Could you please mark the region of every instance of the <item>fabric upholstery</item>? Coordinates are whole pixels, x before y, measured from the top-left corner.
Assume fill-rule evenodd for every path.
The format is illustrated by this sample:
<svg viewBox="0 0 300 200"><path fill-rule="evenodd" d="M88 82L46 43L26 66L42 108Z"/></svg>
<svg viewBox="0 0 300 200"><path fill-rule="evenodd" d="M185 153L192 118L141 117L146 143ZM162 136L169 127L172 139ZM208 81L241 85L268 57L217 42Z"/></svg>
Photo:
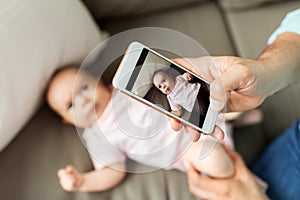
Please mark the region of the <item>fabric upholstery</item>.
<svg viewBox="0 0 300 200"><path fill-rule="evenodd" d="M162 11L179 8L186 5L189 5L201 2L206 2L209 0L163 0L165 1L158 0L154 0L150 1L146 0L126 0L128 1L120 0L107 1L99 0L83 0L86 4L91 11L91 12L98 21L104 18L114 18L126 16L135 16L148 14L153 13L158 11Z"/></svg>
<svg viewBox="0 0 300 200"><path fill-rule="evenodd" d="M38 199L51 200L55 199L92 200L117 200L121 199L136 200L144 199L153 200L163 199L186 200L194 200L194 198L189 192L185 174L176 170L167 171L161 170L143 174L129 174L123 182L117 187L105 192L87 193L73 193L65 192L60 186L56 174L58 169L70 164L74 165L80 172L89 171L93 169L88 153L79 138L76 129L72 126L63 124L60 118L55 115L47 106L43 106L15 139L0 155L0 189L2 198L13 200L29 200ZM128 164L132 167L143 167L131 160Z"/></svg>
<svg viewBox="0 0 300 200"><path fill-rule="evenodd" d="M227 32L222 16L219 11L216 5L211 2L203 3L191 6L187 6L180 9L176 9L168 11L155 13L155 15L151 15L147 16L132 18L122 18L106 21L108 22L103 23L103 29L108 31L109 33L114 34L130 29L134 28L143 27L161 27L171 29L182 33L187 35L199 43L207 51L209 55L234 55L234 51L230 42L230 38Z"/></svg>
<svg viewBox="0 0 300 200"><path fill-rule="evenodd" d="M61 200L117 200L121 199L138 200L142 199L153 200L183 200L195 199L189 191L185 174L175 170L169 171L160 170L144 174L129 174L121 184L107 192L83 193L67 193L60 186L56 176L57 170L67 164L73 164L82 172L92 170L92 165L87 152L78 137L75 129L65 124L44 105L35 115L35 111L40 105L42 92L47 79L57 66L80 62L85 56L103 37L86 10L78 1L57 0L47 1L29 0L25 1L17 0L5 0L0 3L1 10L0 15L0 88L2 92L0 100L0 143L5 144L12 139L13 135L17 135L13 140L0 154L0 189L1 199L18 200L52 199ZM108 1L85 0L91 3L89 7L101 26L113 35L122 31L137 27L154 26L169 28L182 32L193 38L205 48L210 55L237 55L249 58L256 58L265 47L267 38L280 22L286 12L300 6L298 1L290 1L269 5L254 6L232 11L221 9L216 1L194 0L178 1L162 0L158 1L134 0L128 1L116 0ZM237 151L241 153L248 164L252 163L257 157L270 139L275 137L293 122L295 118L300 116L300 97L298 84L280 92L267 100L262 106L265 116L263 125L235 129L234 137ZM120 61L120 57L103 75L106 81L110 81ZM138 167L145 167L129 161L128 165ZM24 15L15 16L14 12L20 12L26 10ZM17 93L22 87L22 95ZM10 59L4 60L8 54ZM12 119L15 124L9 124ZM8 139L2 135L9 135ZM20 86L13 83L18 82Z"/></svg>
<svg viewBox="0 0 300 200"><path fill-rule="evenodd" d="M249 58L257 58L267 45L267 39L275 29L279 26L281 21L285 16L288 12L300 7L300 1L289 1L291 2L280 3L272 5L264 6L253 10L251 9L243 11L238 11L226 12L226 20L238 55Z"/></svg>
<svg viewBox="0 0 300 200"><path fill-rule="evenodd" d="M15 1L6 0L1 2L0 19L0 78L0 88L1 92L0 105L0 151L4 148L29 120L40 105L43 93L49 78L56 68L66 65L73 64L79 64L90 51L95 47L97 43L104 39L106 36L100 32L90 15L80 1L57 0L49 1L43 1L35 0L27 1L13 0Z"/></svg>
<svg viewBox="0 0 300 200"><path fill-rule="evenodd" d="M264 5L265 5L278 2L287 1L285 0L219 0L220 3L225 10L241 10L250 9Z"/></svg>

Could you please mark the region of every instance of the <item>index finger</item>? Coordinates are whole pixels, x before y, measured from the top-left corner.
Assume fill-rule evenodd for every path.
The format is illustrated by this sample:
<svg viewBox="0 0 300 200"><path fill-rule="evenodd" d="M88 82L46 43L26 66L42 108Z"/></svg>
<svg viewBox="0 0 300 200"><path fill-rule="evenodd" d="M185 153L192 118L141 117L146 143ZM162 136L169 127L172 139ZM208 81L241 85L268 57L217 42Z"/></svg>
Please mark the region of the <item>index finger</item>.
<svg viewBox="0 0 300 200"><path fill-rule="evenodd" d="M189 187L190 187L194 194L202 198L207 199L216 199L215 197L220 193L222 185L222 179L215 179L205 176L201 175L193 166L189 166L187 173ZM204 191L205 191L205 193L201 192Z"/></svg>
<svg viewBox="0 0 300 200"><path fill-rule="evenodd" d="M172 130L177 131L179 131L183 126L181 122L176 119L172 117L168 117Z"/></svg>
<svg viewBox="0 0 300 200"><path fill-rule="evenodd" d="M187 129L186 126L184 126L181 122L174 118L170 117L168 118L171 126L172 130L177 131L179 131L183 126L186 130ZM190 129L186 132L193 132L192 135L193 133L193 137L192 141L194 142L196 142L200 139L201 133L198 131L194 130L195 129ZM190 130L192 130L194 131L192 131Z"/></svg>
<svg viewBox="0 0 300 200"><path fill-rule="evenodd" d="M215 126L213 132L210 134L209 135L217 139L218 140L223 140L225 137L225 135L221 128L219 126ZM168 117L172 130L177 131L178 131L184 126L181 122L174 118L170 117ZM194 130L194 136L192 140L193 142L197 142L199 140L202 133L203 132L198 131L191 128L193 130ZM186 125L185 127L187 127Z"/></svg>

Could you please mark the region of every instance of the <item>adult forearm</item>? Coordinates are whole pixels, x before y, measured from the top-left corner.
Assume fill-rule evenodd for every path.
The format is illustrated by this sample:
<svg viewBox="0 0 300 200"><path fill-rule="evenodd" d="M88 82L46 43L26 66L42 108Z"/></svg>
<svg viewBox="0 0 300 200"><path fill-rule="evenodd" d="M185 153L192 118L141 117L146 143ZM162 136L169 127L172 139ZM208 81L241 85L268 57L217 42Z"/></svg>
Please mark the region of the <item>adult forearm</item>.
<svg viewBox="0 0 300 200"><path fill-rule="evenodd" d="M268 81L267 85L270 95L284 88L289 85L299 81L300 79L300 36L296 34L287 32L278 36L278 37L261 55L257 61L262 62L265 67L266 72Z"/></svg>

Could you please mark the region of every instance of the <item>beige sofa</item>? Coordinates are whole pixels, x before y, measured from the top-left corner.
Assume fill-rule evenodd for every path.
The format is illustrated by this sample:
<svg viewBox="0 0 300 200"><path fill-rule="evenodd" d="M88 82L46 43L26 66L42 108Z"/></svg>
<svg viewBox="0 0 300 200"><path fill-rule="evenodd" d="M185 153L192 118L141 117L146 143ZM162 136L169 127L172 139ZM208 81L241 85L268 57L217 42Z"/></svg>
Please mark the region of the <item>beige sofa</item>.
<svg viewBox="0 0 300 200"><path fill-rule="evenodd" d="M279 24L287 12L300 7L300 1L252 0L226 0L220 1L198 0L172 0L101 1L93 0L77 1L62 0L40 1L36 0L26 1L11 1L5 0L1 6L0 13L0 55L1 60L0 87L2 92L0 102L0 193L2 199L16 200L23 199L33 200L38 199L145 199L195 199L189 192L185 175L175 170L169 171L160 170L143 174L129 174L119 186L111 190L101 193L67 193L61 189L56 177L57 169L69 163L73 164L81 171L87 171L93 168L86 150L77 134L76 129L70 126L62 124L59 118L48 109L43 100L43 91L50 76L56 68L73 63L80 64L84 58L96 45L107 37L107 33L112 35L128 29L147 26L163 27L179 31L191 37L201 44L211 55L234 55L255 59L266 46L266 39ZM266 145L293 122L300 114L300 87L298 83L282 91L267 99L261 107L265 115L263 123L259 125L236 129L234 136L237 150L242 154L247 163L251 165ZM112 77L114 67L109 73Z"/></svg>

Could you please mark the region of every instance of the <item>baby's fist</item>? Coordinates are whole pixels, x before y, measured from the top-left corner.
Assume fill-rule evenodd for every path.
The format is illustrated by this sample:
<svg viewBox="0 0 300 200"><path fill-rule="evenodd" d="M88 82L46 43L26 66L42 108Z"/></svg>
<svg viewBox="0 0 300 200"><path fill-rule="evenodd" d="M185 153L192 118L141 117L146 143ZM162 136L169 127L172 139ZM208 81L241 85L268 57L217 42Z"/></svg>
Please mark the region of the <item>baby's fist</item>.
<svg viewBox="0 0 300 200"><path fill-rule="evenodd" d="M186 72L186 73L183 74L184 79L187 81L191 81L193 78L194 77L190 74Z"/></svg>
<svg viewBox="0 0 300 200"><path fill-rule="evenodd" d="M83 178L82 176L73 166L69 165L64 168L58 170L57 175L59 179L59 181L63 189L70 192L79 190L83 183Z"/></svg>

